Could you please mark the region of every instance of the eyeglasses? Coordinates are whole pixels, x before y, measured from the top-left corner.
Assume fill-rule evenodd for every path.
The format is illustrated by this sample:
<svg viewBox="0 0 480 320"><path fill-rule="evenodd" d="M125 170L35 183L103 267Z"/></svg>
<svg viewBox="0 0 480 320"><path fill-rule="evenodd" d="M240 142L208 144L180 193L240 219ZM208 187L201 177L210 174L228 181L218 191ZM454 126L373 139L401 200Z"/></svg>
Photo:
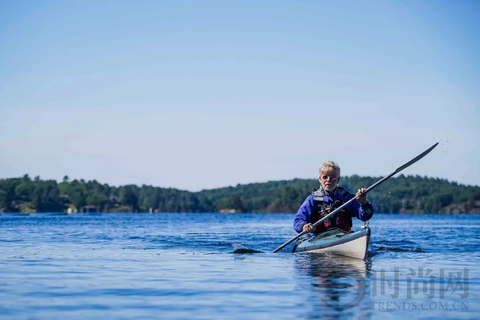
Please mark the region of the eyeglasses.
<svg viewBox="0 0 480 320"><path fill-rule="evenodd" d="M323 175L321 178L324 180L329 181L327 180L335 181L337 179L336 176L331 176Z"/></svg>

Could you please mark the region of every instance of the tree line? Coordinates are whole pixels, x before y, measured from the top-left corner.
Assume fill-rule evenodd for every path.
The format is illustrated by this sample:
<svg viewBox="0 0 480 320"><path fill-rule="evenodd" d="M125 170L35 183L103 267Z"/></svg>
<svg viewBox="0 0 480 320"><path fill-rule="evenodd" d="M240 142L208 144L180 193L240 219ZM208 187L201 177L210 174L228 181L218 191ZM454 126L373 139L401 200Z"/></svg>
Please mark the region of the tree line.
<svg viewBox="0 0 480 320"><path fill-rule="evenodd" d="M117 187L95 181L71 180L66 175L61 182L50 180L41 180L38 176L32 179L28 175L18 178L0 179L0 211L5 212L66 212L69 208L73 211L120 212L262 212L266 213L296 212L304 200L320 183L315 179L298 179L247 184L193 192L171 188L164 188L145 185L126 185ZM443 179L402 175L392 178L369 193L369 200L373 203L376 212L389 213L480 213L480 187L463 185ZM354 193L359 187L368 187L377 181L382 177L362 177L355 175L342 177L341 184Z"/></svg>

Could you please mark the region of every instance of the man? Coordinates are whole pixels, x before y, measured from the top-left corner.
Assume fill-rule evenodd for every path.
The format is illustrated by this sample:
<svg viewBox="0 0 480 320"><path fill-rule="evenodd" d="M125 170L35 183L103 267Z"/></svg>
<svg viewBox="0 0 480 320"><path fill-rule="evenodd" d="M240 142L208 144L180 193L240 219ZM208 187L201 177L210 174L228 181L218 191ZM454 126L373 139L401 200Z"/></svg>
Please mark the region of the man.
<svg viewBox="0 0 480 320"><path fill-rule="evenodd" d="M374 215L373 206L367 199L366 189L362 188L357 191L356 195L351 194L343 187L338 185L340 178L340 167L334 161L328 161L321 166L319 180L321 185L319 189L313 192L308 196L299 209L295 217L294 224L294 229L299 233L303 231L310 233L311 236L319 234L329 229L336 228L351 232L352 222L352 217L356 217L364 222L368 220ZM335 215L325 220L313 229L313 224L340 206L356 196L356 199Z"/></svg>

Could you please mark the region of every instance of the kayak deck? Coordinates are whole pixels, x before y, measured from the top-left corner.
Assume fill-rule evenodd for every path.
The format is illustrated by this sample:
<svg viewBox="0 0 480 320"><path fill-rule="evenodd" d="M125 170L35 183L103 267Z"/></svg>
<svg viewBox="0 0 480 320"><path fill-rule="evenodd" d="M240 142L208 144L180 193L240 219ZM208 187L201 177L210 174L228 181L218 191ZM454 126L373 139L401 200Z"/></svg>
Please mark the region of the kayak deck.
<svg viewBox="0 0 480 320"><path fill-rule="evenodd" d="M370 244L370 236L371 232L368 226L356 232L349 233L343 230L337 229L329 230L319 235L304 241L299 244L294 248L294 252L308 252L331 253L361 259L365 259L368 255Z"/></svg>

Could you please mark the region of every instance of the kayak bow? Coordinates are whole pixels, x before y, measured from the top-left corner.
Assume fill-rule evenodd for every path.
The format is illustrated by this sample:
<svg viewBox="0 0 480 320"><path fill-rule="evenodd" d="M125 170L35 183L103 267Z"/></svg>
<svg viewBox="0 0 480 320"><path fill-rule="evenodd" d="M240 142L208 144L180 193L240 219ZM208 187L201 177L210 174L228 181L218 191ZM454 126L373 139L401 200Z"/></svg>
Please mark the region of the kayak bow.
<svg viewBox="0 0 480 320"><path fill-rule="evenodd" d="M294 247L293 252L331 253L359 259L364 259L369 256L370 246L370 239L371 231L367 224L359 231L350 233L340 229L335 229L329 230L319 235L305 240Z"/></svg>

